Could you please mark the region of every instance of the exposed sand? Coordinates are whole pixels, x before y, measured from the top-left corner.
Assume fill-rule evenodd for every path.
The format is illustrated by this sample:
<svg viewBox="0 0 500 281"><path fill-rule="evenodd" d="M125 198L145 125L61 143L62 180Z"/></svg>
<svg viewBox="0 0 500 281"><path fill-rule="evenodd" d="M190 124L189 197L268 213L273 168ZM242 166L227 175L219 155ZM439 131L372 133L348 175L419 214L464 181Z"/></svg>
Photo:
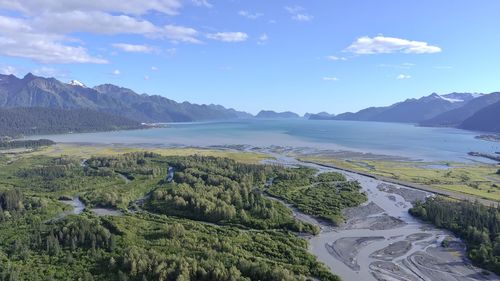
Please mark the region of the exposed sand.
<svg viewBox="0 0 500 281"><path fill-rule="evenodd" d="M428 233L413 233L415 234L411 234L406 237L406 240L413 242L416 241L424 240L429 238L432 237L432 234Z"/></svg>
<svg viewBox="0 0 500 281"><path fill-rule="evenodd" d="M363 218L365 218L371 215L384 213L384 209L374 203L374 202L370 201L368 204L353 208L349 208L344 211L344 215L346 219Z"/></svg>
<svg viewBox="0 0 500 281"><path fill-rule="evenodd" d="M428 193L421 191L413 189L411 189L403 187L396 187L395 185L384 183L380 183L377 187L378 190L385 192L402 196L405 200L406 201L412 203L419 201L425 201L425 200L428 195ZM389 195L388 194L390 200L395 201L393 195Z"/></svg>
<svg viewBox="0 0 500 281"><path fill-rule="evenodd" d="M404 227L407 223L400 219L391 216L385 215L378 216L373 216L348 220L348 221L343 227L346 229L361 229L380 230L384 230L393 229L397 228Z"/></svg>
<svg viewBox="0 0 500 281"><path fill-rule="evenodd" d="M324 244L330 254L341 261L353 270L358 271L361 269L358 263L356 258L358 254L360 249L366 246L375 241L380 240L384 240L385 238L381 236L376 237L351 237L341 238L337 240L331 244Z"/></svg>
<svg viewBox="0 0 500 281"><path fill-rule="evenodd" d="M370 264L370 270L372 271L372 275L376 278L377 281L385 281L389 280L406 281L420 281L423 280L415 276L406 270L403 269L399 266L392 262L382 261L375 261Z"/></svg>
<svg viewBox="0 0 500 281"><path fill-rule="evenodd" d="M402 256L408 252L412 247L412 245L410 241L397 241L397 242L390 244L386 247L382 249L376 251L369 255L372 259L373 258L385 261L391 261L396 258Z"/></svg>

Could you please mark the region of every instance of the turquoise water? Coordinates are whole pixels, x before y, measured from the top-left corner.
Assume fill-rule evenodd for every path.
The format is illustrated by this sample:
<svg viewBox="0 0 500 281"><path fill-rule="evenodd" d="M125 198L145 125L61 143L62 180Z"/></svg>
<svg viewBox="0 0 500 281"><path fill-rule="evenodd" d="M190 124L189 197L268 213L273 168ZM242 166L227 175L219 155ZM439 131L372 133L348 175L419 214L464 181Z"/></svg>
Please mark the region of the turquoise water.
<svg viewBox="0 0 500 281"><path fill-rule="evenodd" d="M169 124L167 128L159 128L144 130L122 131L95 133L58 135L44 136L58 142L71 142L138 145L149 146L163 145L168 146L177 145L192 146L237 145L248 145L261 147L276 146L303 147L325 150L340 150L375 153L429 161L462 161L473 159L467 156L467 152L474 151L493 153L500 150L500 143L491 142L475 139L477 133L450 128L430 128L418 127L408 124L369 122L288 119L284 120L244 120L221 122Z"/></svg>

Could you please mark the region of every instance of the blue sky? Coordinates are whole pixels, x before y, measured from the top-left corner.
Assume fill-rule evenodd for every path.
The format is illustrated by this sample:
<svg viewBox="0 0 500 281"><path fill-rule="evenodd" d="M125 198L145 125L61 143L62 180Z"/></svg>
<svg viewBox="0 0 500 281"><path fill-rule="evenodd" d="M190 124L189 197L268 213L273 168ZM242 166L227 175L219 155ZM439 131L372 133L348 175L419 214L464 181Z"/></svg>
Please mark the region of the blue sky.
<svg viewBox="0 0 500 281"><path fill-rule="evenodd" d="M434 92L443 94L455 91L491 92L500 90L500 1L428 0L303 1L173 0L85 1L63 0L0 0L0 72L20 76L30 72L43 76L53 76L64 81L77 79L90 86L111 83L130 88L140 93L158 94L179 101L219 104L255 113L261 109L290 110L300 113L325 111L335 113L358 110L370 106L387 105L407 98L424 96Z"/></svg>

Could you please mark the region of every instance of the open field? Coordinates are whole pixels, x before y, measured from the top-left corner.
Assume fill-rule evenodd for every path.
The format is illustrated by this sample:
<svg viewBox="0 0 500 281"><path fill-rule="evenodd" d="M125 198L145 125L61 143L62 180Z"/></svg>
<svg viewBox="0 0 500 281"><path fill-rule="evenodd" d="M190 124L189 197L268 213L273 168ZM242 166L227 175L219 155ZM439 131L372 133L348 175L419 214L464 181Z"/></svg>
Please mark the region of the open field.
<svg viewBox="0 0 500 281"><path fill-rule="evenodd" d="M500 177L496 172L500 167L494 164L464 163L436 163L401 161L369 160L358 159L348 160L314 155L316 156L300 156L301 160L330 165L341 168L396 180L415 184L428 186L438 190L449 191L464 194L495 201L500 201Z"/></svg>

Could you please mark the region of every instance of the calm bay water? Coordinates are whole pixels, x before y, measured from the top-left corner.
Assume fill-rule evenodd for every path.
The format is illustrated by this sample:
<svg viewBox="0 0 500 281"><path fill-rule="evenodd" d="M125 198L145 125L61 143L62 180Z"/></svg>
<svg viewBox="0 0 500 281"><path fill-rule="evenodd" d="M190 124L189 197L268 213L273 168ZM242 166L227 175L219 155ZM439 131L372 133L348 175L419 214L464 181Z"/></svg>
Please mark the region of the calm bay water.
<svg viewBox="0 0 500 281"><path fill-rule="evenodd" d="M157 128L145 130L120 131L96 133L53 135L43 137L51 139L57 142L73 143L120 144L131 145L160 146L201 146L228 145L248 145L262 147L273 146L305 147L323 150L337 150L361 152L368 152L387 155L408 157L414 159L430 161L466 161L474 158L467 157L467 152L474 151L493 153L500 150L500 143L491 142L475 139L477 133L450 128L430 128L418 127L408 124L343 121L329 121L293 119L284 120L244 120L220 122L169 124L167 128Z"/></svg>

